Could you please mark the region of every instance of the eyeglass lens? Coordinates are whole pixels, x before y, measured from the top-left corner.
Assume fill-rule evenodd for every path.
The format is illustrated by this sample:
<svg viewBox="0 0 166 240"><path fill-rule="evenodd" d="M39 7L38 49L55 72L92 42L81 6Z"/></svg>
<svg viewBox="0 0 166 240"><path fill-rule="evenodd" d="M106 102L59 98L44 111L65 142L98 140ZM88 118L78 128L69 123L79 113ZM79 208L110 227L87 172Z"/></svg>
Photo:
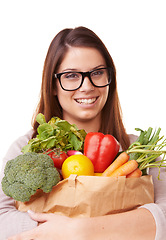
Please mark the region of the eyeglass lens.
<svg viewBox="0 0 166 240"><path fill-rule="evenodd" d="M84 79L84 74L82 74L78 72L67 72L62 74L60 79L62 87L67 90L71 90L78 89L82 83L82 82ZM85 75L89 75L90 78L94 85L98 87L102 87L108 85L109 81L109 78L108 69L104 69L98 69L93 71Z"/></svg>

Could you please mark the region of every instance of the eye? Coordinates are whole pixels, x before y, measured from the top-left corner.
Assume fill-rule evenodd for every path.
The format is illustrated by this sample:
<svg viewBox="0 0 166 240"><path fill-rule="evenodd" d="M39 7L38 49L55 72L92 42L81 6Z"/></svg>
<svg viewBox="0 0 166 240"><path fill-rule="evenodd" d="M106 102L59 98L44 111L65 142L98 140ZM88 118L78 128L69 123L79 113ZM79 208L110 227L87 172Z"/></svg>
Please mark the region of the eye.
<svg viewBox="0 0 166 240"><path fill-rule="evenodd" d="M80 77L79 73L73 72L68 73L64 74L64 78L69 79L79 79Z"/></svg>
<svg viewBox="0 0 166 240"><path fill-rule="evenodd" d="M104 69L100 69L93 71L91 74L92 77L95 77L100 76L104 74Z"/></svg>

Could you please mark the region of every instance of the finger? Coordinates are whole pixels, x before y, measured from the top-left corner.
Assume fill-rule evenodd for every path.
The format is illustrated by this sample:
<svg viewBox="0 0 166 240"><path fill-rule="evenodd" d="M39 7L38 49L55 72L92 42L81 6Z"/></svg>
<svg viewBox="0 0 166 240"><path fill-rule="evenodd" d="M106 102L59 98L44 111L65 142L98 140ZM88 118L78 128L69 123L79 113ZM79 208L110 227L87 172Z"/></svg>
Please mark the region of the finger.
<svg viewBox="0 0 166 240"><path fill-rule="evenodd" d="M52 214L42 213L36 213L30 210L28 210L28 213L32 219L38 222L45 222L49 220L50 219L50 215Z"/></svg>

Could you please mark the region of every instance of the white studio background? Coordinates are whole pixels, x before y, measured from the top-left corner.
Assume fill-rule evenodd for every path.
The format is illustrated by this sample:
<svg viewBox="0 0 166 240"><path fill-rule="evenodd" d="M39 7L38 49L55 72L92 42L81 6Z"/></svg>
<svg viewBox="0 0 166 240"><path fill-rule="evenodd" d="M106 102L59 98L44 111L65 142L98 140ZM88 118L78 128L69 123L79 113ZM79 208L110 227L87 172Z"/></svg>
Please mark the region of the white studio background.
<svg viewBox="0 0 166 240"><path fill-rule="evenodd" d="M27 132L31 127L31 118L37 103L40 90L43 64L49 44L53 38L61 29L69 27L85 26L93 30L103 41L113 57L117 71L118 90L122 108L125 126L128 133L135 133L134 129L138 127L143 129L161 127L162 133L166 135L165 114L165 91L166 71L165 67L166 59L166 36L165 32L166 26L166 8L165 1L157 0L111 0L93 1L63 0L59 1L53 0L40 0L18 1L7 0L5 1L0 1L0 31L1 35L0 40L0 108L1 112L0 123L0 167L4 156L11 143L20 136Z"/></svg>

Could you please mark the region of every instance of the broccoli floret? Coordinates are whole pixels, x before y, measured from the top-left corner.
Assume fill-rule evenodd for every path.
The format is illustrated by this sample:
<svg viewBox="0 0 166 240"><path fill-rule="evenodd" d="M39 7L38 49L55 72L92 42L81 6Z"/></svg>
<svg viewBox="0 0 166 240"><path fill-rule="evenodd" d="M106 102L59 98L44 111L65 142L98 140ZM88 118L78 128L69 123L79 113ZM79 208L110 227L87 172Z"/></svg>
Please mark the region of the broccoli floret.
<svg viewBox="0 0 166 240"><path fill-rule="evenodd" d="M51 192L53 186L55 186L60 180L60 174L54 166L54 164L52 160L49 156L45 154L32 152L28 153L30 152L20 155L13 159L7 162L4 172L4 176L1 183L2 184L2 188L4 192L7 196L11 197L16 200L22 202L29 201L31 196L35 193L37 189L42 189L45 193Z"/></svg>

